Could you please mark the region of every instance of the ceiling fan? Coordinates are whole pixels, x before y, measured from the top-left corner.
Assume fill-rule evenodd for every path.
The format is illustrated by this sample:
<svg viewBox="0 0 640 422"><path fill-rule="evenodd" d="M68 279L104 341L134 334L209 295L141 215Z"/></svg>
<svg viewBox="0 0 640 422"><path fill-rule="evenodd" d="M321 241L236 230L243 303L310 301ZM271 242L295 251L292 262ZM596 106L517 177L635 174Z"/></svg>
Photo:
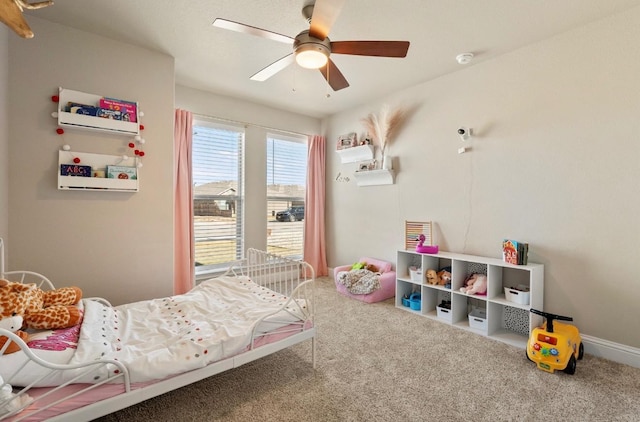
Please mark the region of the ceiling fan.
<svg viewBox="0 0 640 422"><path fill-rule="evenodd" d="M330 53L339 54L401 58L406 56L410 43L406 41L330 41L328 34L346 0L316 0L315 3L305 5L302 10L302 14L310 24L310 28L299 33L295 38L252 26L220 18L214 19L213 26L256 36L288 44L293 47L293 52L274 62L253 75L250 80L265 81L295 61L302 67L319 70L333 90L338 91L350 85L330 57Z"/></svg>
<svg viewBox="0 0 640 422"><path fill-rule="evenodd" d="M27 23L22 14L24 9L33 10L42 8L53 4L53 1L42 1L33 3L29 3L24 0L0 0L0 21L4 23L21 37L26 38L33 38L34 34Z"/></svg>

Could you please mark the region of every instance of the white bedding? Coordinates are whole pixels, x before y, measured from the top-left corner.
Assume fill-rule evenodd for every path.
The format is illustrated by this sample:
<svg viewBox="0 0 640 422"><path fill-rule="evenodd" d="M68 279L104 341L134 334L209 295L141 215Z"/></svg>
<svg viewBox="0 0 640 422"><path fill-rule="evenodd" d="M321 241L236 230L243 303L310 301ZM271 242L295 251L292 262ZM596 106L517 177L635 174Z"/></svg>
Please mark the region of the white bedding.
<svg viewBox="0 0 640 422"><path fill-rule="evenodd" d="M202 283L184 295L133 303L111 308L94 301L85 301L85 312L77 348L69 364L82 363L102 358L119 360L128 367L132 382L142 382L161 378L206 366L208 363L232 356L240 352L250 344L252 332L258 320L277 311L286 301L285 297L252 282L246 277L219 277ZM295 308L289 312L281 312L269 318L269 329L274 329L298 320ZM114 375L115 365L109 365L109 374L105 372L98 377L94 374L82 381L95 382Z"/></svg>

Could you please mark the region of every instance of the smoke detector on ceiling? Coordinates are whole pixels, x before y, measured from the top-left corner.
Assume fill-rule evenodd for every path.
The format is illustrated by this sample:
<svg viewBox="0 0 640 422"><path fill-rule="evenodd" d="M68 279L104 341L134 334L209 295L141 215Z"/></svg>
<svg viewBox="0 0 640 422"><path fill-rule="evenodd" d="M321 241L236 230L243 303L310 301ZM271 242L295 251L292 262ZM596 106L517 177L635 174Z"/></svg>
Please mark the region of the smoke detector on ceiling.
<svg viewBox="0 0 640 422"><path fill-rule="evenodd" d="M456 56L456 61L460 64L462 65L467 64L471 62L475 54L471 53L462 53Z"/></svg>

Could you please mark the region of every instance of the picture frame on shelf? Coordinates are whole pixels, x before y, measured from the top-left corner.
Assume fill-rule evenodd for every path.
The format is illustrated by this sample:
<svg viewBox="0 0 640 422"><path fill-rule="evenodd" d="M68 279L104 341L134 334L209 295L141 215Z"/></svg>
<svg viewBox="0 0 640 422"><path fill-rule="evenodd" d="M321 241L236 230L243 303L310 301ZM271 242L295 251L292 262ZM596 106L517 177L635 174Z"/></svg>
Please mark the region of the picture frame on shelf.
<svg viewBox="0 0 640 422"><path fill-rule="evenodd" d="M339 150L349 148L356 146L357 146L357 134L354 132L352 132L347 134L339 136L337 142L337 149Z"/></svg>
<svg viewBox="0 0 640 422"><path fill-rule="evenodd" d="M375 170L377 162L374 158L374 160L369 160L361 162L358 165L358 170L356 171L366 171Z"/></svg>

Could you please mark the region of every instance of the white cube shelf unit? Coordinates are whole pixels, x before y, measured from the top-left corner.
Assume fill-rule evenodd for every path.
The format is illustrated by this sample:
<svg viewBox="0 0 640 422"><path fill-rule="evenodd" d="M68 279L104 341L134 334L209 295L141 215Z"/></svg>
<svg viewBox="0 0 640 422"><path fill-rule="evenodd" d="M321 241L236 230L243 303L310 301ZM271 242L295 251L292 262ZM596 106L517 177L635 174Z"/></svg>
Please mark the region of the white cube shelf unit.
<svg viewBox="0 0 640 422"><path fill-rule="evenodd" d="M396 274L396 307L429 318L522 348L526 347L528 336L532 329L542 324L542 317L530 312L531 308L543 310L544 268L542 264L515 265L507 263L499 259L444 252L433 254L424 254L400 249L397 253ZM420 268L425 276L428 269L440 270L449 266L452 278L450 289L443 286L426 284L426 279L417 280L410 276L409 267ZM468 276L473 273L487 274L487 295L468 295L459 291ZM529 304L522 304L507 300L504 289L524 286L529 287ZM410 295L419 291L421 299L420 310L413 310L403 305L402 298ZM450 301L450 310L437 312L443 301ZM474 315L486 316L485 322Z"/></svg>

